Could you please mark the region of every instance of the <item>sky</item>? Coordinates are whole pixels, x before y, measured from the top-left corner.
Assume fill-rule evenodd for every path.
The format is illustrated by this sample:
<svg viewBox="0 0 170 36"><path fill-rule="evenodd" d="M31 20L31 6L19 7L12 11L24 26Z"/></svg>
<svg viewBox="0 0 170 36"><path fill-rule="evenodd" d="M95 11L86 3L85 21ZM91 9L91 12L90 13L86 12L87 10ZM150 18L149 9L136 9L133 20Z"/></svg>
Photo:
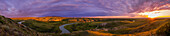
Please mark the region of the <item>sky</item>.
<svg viewBox="0 0 170 36"><path fill-rule="evenodd" d="M166 17L167 16L167 14L169 17L170 13L168 14L167 13L170 11L167 11L168 10L170 9L170 0L0 0L0 15L2 15L6 17L37 17L54 16L71 17L77 17L94 16L131 16L129 17L139 16L141 16L137 14L139 13L150 12L152 11L165 10L166 10ZM163 15L164 17L164 14L162 14Z"/></svg>

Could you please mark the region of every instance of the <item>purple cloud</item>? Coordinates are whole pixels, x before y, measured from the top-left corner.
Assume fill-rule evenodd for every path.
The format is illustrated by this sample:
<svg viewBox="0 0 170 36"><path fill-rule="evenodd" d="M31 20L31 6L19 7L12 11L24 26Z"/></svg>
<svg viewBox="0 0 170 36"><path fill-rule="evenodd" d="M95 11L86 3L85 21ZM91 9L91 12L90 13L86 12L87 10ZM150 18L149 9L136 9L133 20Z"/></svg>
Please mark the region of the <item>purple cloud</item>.
<svg viewBox="0 0 170 36"><path fill-rule="evenodd" d="M0 14L5 16L8 17L35 17L52 16L62 16L66 17L69 16L73 17L78 16L121 16L123 15L134 16L136 15L130 13L137 13L145 11L159 10L162 9L170 9L170 6L167 4L170 4L170 0L0 0Z"/></svg>

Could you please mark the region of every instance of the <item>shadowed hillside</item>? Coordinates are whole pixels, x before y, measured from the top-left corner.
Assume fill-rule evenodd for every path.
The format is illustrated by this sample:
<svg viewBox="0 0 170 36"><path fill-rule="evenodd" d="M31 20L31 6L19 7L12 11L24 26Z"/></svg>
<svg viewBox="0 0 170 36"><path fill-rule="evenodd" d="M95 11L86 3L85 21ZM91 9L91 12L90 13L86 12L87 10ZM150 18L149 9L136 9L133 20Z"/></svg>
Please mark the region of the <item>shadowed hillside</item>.
<svg viewBox="0 0 170 36"><path fill-rule="evenodd" d="M14 22L12 22L14 21L8 18L3 17L5 16L0 16L0 36L38 36L37 32L34 31L28 28L23 26L23 25L18 24Z"/></svg>

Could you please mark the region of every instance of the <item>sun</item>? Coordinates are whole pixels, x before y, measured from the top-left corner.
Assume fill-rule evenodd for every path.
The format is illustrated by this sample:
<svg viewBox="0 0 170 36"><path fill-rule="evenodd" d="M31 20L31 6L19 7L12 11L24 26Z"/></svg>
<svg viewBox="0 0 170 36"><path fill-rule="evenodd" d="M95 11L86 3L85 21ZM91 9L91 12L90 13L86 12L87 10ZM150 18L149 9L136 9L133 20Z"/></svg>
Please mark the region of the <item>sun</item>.
<svg viewBox="0 0 170 36"><path fill-rule="evenodd" d="M150 18L154 18L158 17L160 12L158 11L151 11L153 12L149 12L139 13L139 15L141 15L146 16Z"/></svg>
<svg viewBox="0 0 170 36"><path fill-rule="evenodd" d="M159 16L158 14L150 14L146 16L150 18L155 18Z"/></svg>
<svg viewBox="0 0 170 36"><path fill-rule="evenodd" d="M157 16L147 16L150 18L155 18Z"/></svg>

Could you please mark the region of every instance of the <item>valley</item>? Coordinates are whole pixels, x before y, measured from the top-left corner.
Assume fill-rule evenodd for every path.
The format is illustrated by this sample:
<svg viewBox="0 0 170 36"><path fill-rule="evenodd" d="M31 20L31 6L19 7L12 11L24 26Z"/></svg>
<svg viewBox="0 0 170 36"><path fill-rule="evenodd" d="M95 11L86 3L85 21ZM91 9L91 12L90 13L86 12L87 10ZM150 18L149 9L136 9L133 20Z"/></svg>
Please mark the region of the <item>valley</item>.
<svg viewBox="0 0 170 36"><path fill-rule="evenodd" d="M34 19L25 20L19 19L20 20L16 19L12 19L17 22L20 21L26 21L22 23L23 25L27 26L36 31L42 33L55 36L59 35L61 36L65 35L66 36L66 35L77 36L102 36L100 35L105 36L124 36L122 35L127 36L137 36L141 35L145 36L154 35L168 35L168 33L166 34L157 34L160 33L164 33L169 32L168 26L166 25L169 25L170 19L162 19L160 18L156 19L138 18L130 18L132 19L128 18L66 18L61 20L63 21L43 21L37 20L35 19L39 19L38 18ZM164 29L164 32L159 32L159 31L163 30L161 29ZM52 19L59 19L55 17L55 18ZM51 20L49 19L44 19L47 20ZM167 28L162 28L162 27L166 27ZM82 35L85 34L87 35ZM44 20L43 18L42 20ZM72 35L73 34L75 35Z"/></svg>
<svg viewBox="0 0 170 36"><path fill-rule="evenodd" d="M0 36L170 36L170 0L0 0Z"/></svg>

